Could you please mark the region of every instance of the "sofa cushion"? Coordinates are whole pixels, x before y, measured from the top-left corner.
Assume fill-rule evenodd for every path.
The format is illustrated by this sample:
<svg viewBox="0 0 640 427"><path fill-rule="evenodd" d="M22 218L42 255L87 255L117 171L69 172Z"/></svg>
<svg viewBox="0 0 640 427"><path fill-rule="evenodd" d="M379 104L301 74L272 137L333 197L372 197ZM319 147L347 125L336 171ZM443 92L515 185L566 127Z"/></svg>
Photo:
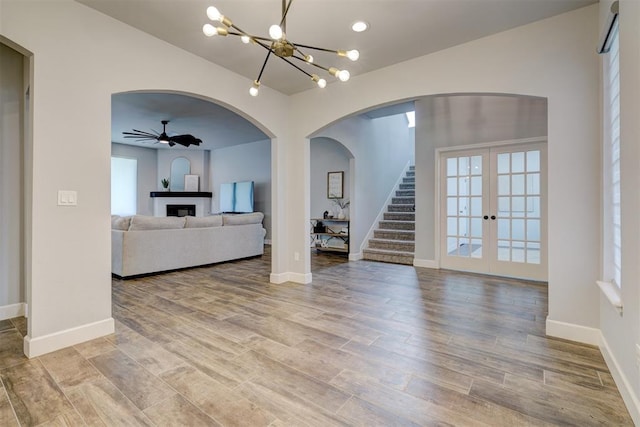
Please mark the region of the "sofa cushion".
<svg viewBox="0 0 640 427"><path fill-rule="evenodd" d="M112 227L112 229L125 231L129 229L131 217L129 216L123 217L116 215L112 215L111 223Z"/></svg>
<svg viewBox="0 0 640 427"><path fill-rule="evenodd" d="M185 228L200 228L217 227L223 225L223 219L221 215L212 215L210 216L200 217L186 216Z"/></svg>
<svg viewBox="0 0 640 427"><path fill-rule="evenodd" d="M184 228L185 222L185 217L157 217L136 215L131 218L129 231L144 230L171 229L179 229Z"/></svg>
<svg viewBox="0 0 640 427"><path fill-rule="evenodd" d="M223 215L223 225L241 225L250 224L261 223L265 215L261 212L255 212L253 213L242 214L228 215Z"/></svg>

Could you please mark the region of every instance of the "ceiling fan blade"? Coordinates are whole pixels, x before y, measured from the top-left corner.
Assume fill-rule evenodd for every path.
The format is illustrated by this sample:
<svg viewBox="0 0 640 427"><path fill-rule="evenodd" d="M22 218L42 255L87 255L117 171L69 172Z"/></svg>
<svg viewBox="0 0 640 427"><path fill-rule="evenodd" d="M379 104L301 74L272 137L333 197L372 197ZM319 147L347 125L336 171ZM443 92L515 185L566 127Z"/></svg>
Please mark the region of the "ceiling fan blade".
<svg viewBox="0 0 640 427"><path fill-rule="evenodd" d="M187 147L190 145L199 145L202 141L192 135L188 134L183 134L185 135L180 135L170 136L168 141L172 141L176 143L184 146Z"/></svg>
<svg viewBox="0 0 640 427"><path fill-rule="evenodd" d="M140 131L134 129L134 132L123 132L123 135L136 136L148 137L153 138L157 138L158 135L152 133Z"/></svg>

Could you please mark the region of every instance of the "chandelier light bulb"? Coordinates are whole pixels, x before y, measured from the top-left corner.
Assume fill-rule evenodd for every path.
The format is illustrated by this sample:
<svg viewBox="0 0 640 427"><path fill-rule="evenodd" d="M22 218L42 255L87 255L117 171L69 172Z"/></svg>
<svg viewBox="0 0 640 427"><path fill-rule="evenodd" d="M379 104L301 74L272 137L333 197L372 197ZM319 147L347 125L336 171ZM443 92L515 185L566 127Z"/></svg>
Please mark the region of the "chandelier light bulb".
<svg viewBox="0 0 640 427"><path fill-rule="evenodd" d="M352 61L356 61L359 59L359 55L360 55L358 50L350 50L348 51L347 52L347 57Z"/></svg>
<svg viewBox="0 0 640 427"><path fill-rule="evenodd" d="M208 7L206 12L209 19L213 21L217 21L221 22L223 21L223 17L217 8L213 6L209 6L211 7Z"/></svg>
<svg viewBox="0 0 640 427"><path fill-rule="evenodd" d="M255 80L252 86L249 90L250 95L254 97L258 95L259 92L260 82L256 81Z"/></svg>
<svg viewBox="0 0 640 427"><path fill-rule="evenodd" d="M215 27L213 25L209 24L205 24L203 27L203 32L207 37L211 37L217 35L217 31Z"/></svg>
<svg viewBox="0 0 640 427"><path fill-rule="evenodd" d="M274 40L280 40L283 36L283 32L280 26L275 24L269 28L269 33L270 37Z"/></svg>
<svg viewBox="0 0 640 427"><path fill-rule="evenodd" d="M345 82L349 80L350 76L350 74L348 70L342 70L338 72L337 76L340 81Z"/></svg>
<svg viewBox="0 0 640 427"><path fill-rule="evenodd" d="M318 87L323 88L325 88L327 83L325 79L321 78L317 81L317 83Z"/></svg>
<svg viewBox="0 0 640 427"><path fill-rule="evenodd" d="M314 57L311 55L305 55L305 61L309 63L313 63L314 61Z"/></svg>
<svg viewBox="0 0 640 427"><path fill-rule="evenodd" d="M241 40L244 44L248 44L250 41L250 37L246 35L242 35L244 36L241 36Z"/></svg>

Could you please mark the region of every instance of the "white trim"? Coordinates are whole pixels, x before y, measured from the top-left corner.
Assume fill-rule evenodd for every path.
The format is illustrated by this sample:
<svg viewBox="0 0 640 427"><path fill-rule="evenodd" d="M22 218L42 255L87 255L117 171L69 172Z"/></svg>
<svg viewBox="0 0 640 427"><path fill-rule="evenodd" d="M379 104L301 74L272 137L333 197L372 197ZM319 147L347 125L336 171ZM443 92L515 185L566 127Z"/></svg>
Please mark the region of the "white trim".
<svg viewBox="0 0 640 427"><path fill-rule="evenodd" d="M592 345L598 346L601 341L601 333L600 329L593 328L559 321L552 320L547 317L546 322L546 335Z"/></svg>
<svg viewBox="0 0 640 427"><path fill-rule="evenodd" d="M613 283L606 281L596 281L596 283L609 302L613 305L620 314L622 314L623 308L621 298L620 289Z"/></svg>
<svg viewBox="0 0 640 427"><path fill-rule="evenodd" d="M270 239L264 239L264 244L267 245L272 245L272 240Z"/></svg>
<svg viewBox="0 0 640 427"><path fill-rule="evenodd" d="M363 253L361 252L357 252L359 253L350 253L348 258L350 262L351 261L355 261L362 260L363 258Z"/></svg>
<svg viewBox="0 0 640 427"><path fill-rule="evenodd" d="M389 204L391 204L392 198L395 197L395 192L399 190L399 186L402 182L407 173L412 165L411 159L406 165L398 179L389 194L386 200L383 204L381 209L378 214L376 218L373 222L362 243L360 249L361 254L367 247L369 240L373 238L374 232L376 229L379 222L383 220L383 219Z"/></svg>
<svg viewBox="0 0 640 427"><path fill-rule="evenodd" d="M600 334L600 350L619 391L635 425L640 425L640 402L629 380L624 374L618 362L610 348L606 340L602 334ZM636 343L636 359L638 360L640 349Z"/></svg>
<svg viewBox="0 0 640 427"><path fill-rule="evenodd" d="M4 320L13 318L18 317L25 316L26 311L26 303L18 303L4 306L0 306L0 320Z"/></svg>
<svg viewBox="0 0 640 427"><path fill-rule="evenodd" d="M115 333L114 318L110 318L76 327L46 335L34 338L27 336L24 339L24 353L29 358L37 357L60 349L84 342L111 334Z"/></svg>
<svg viewBox="0 0 640 427"><path fill-rule="evenodd" d="M441 154L449 152L462 151L477 149L490 148L502 146L516 145L534 143L547 143L548 139L547 136L538 136L540 137L535 137L500 141L477 143L465 145L445 147L436 148L436 160L438 160Z"/></svg>
<svg viewBox="0 0 640 427"><path fill-rule="evenodd" d="M303 284L308 284L312 282L312 273L307 273L305 274L301 273L287 272L278 274L272 273L270 275L270 282L276 284L281 284L287 282L291 282Z"/></svg>
<svg viewBox="0 0 640 427"><path fill-rule="evenodd" d="M438 269L440 268L438 260L418 259L414 258L413 265L413 266L418 267L429 268L434 269Z"/></svg>

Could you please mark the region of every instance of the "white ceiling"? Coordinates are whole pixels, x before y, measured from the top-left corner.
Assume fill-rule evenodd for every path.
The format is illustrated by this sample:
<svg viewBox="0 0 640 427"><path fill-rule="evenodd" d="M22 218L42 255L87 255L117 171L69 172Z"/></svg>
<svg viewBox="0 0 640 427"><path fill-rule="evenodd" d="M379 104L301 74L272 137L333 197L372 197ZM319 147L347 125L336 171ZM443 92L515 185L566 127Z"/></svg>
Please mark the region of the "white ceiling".
<svg viewBox="0 0 640 427"><path fill-rule="evenodd" d="M293 42L334 49L359 49L361 58L356 62L330 54L314 54L317 64L348 69L353 77L377 69L595 3L598 0L296 0L292 4L287 21L287 38ZM210 22L206 15L207 6L214 5L244 31L266 37L268 26L280 21L282 0L76 0L81 3L253 80L257 77L266 54L260 46L242 44L236 36L207 38L202 32L203 24ZM265 135L247 121L223 108L198 99L168 94L125 94L114 96L112 127L114 141L121 142L122 131L161 129L160 120L171 120L167 133L190 133L204 141L203 148L211 149L264 139ZM285 94L292 94L309 89L318 90L308 77L273 55L267 65L261 83ZM355 33L349 28L355 20L366 20L371 28L363 33ZM331 84L342 84L320 70L312 68ZM368 117L377 117L386 113L367 112Z"/></svg>

